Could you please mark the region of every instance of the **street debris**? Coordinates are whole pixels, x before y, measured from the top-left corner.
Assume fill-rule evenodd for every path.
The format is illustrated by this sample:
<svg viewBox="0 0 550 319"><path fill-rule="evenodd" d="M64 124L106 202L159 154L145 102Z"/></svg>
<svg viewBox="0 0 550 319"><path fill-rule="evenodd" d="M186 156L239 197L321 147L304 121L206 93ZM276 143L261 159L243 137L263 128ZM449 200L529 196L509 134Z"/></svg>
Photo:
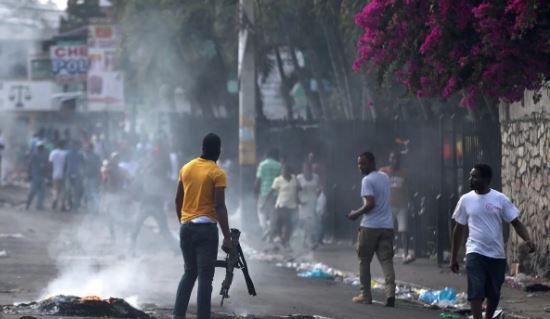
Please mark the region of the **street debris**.
<svg viewBox="0 0 550 319"><path fill-rule="evenodd" d="M277 267L292 269L296 271L298 277L319 280L329 280L355 286L360 286L359 278L356 273L340 271L322 263L313 262L311 257L305 257L298 258L265 252L260 252L246 246L245 250L250 259L270 262L274 262ZM452 288L446 287L440 290L433 290L415 285L410 283L398 282L396 289L396 298L403 301L422 305L431 309L442 310L449 310L454 313L463 314L469 314L470 308L465 293L458 293ZM381 278L371 280L371 289L384 289L384 280Z"/></svg>
<svg viewBox="0 0 550 319"><path fill-rule="evenodd" d="M320 269L315 269L312 271L307 271L298 273L298 277L305 278L321 279L328 280L333 280L334 278L333 276L327 273Z"/></svg>
<svg viewBox="0 0 550 319"><path fill-rule="evenodd" d="M117 298L102 299L96 296L81 297L73 296L58 295L44 300L3 306L1 308L1 313L7 314L36 315L65 316L94 317L133 318L131 319L150 319L151 317L144 312L133 307L124 300Z"/></svg>
<svg viewBox="0 0 550 319"><path fill-rule="evenodd" d="M452 304L456 302L457 297L456 292L453 288L446 287L441 290L428 290L424 291L419 295L418 300L428 304L440 303L441 302Z"/></svg>
<svg viewBox="0 0 550 319"><path fill-rule="evenodd" d="M550 282L541 280L541 278L529 276L523 273L518 273L514 276L506 276L506 282L510 287L523 290L529 293L526 297L532 297L538 295L538 293L545 293L550 292Z"/></svg>
<svg viewBox="0 0 550 319"><path fill-rule="evenodd" d="M447 312L444 312L440 313L440 318L449 319L458 319L462 318L462 316L458 314L454 313Z"/></svg>
<svg viewBox="0 0 550 319"><path fill-rule="evenodd" d="M550 286L543 284L537 283L533 283L535 284L530 284L525 287L524 290L527 292L546 292L550 291Z"/></svg>
<svg viewBox="0 0 550 319"><path fill-rule="evenodd" d="M0 250L0 257L7 257L8 255L7 251L5 250Z"/></svg>

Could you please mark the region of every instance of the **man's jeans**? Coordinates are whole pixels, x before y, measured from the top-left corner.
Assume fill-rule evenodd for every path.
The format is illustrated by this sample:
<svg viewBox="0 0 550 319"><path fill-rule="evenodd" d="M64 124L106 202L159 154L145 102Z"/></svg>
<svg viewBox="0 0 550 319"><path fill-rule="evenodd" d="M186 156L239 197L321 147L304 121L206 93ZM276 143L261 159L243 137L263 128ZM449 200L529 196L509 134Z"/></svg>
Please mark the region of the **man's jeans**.
<svg viewBox="0 0 550 319"><path fill-rule="evenodd" d="M372 299L371 288L371 278L370 265L375 253L382 267L385 278L385 292L386 298L395 297L395 275L393 261L394 252L393 249L393 236L394 234L392 229L380 229L360 227L358 235L357 248L358 255L360 262L360 275L361 291L364 297Z"/></svg>
<svg viewBox="0 0 550 319"><path fill-rule="evenodd" d="M30 191L27 198L26 204L26 208L28 209L32 203L33 200L36 195L37 197L37 206L36 204L37 209L42 209L45 195L45 181L44 177L39 176L37 177L32 177L31 180L31 186Z"/></svg>
<svg viewBox="0 0 550 319"><path fill-rule="evenodd" d="M188 222L182 225L180 231L180 245L183 255L185 266L185 272L179 284L177 292L174 310L174 319L180 319L185 318L192 290L195 282L198 276L197 309L197 319L211 319L211 303L212 283L214 275L218 246L218 235L217 224L212 223L200 224L196 224Z"/></svg>

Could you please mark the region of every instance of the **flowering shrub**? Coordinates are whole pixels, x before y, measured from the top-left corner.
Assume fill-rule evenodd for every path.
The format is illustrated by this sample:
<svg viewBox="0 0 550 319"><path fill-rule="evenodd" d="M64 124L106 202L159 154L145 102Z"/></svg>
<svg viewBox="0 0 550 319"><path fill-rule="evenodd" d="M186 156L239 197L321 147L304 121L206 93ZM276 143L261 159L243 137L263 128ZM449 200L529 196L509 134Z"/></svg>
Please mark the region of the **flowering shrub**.
<svg viewBox="0 0 550 319"><path fill-rule="evenodd" d="M419 97L430 97L439 96L446 98L455 93L462 94L461 106L475 107L480 94L512 102L522 99L525 90L540 90L550 78L550 1L546 0L371 0L355 18L355 23L364 30L357 44L357 56L353 66L356 71L364 67L370 70L377 70L381 76L391 73L411 91Z"/></svg>

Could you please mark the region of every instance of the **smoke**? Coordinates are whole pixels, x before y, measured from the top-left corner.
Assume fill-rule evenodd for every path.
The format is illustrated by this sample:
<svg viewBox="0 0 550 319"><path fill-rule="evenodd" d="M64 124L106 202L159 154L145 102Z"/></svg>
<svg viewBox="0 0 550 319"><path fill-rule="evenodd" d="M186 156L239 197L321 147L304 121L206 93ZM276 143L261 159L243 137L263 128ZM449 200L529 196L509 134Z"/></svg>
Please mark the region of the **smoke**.
<svg viewBox="0 0 550 319"><path fill-rule="evenodd" d="M131 234L138 221L135 218L139 209L137 204L112 206L108 211L76 217L61 230L58 239L51 244L49 253L56 258L59 274L41 293L42 298L61 294L66 295L85 296L94 295L103 298L115 297L123 298L136 307L143 302L152 302L156 294L169 293L175 295L176 285L180 275L181 258L178 254L175 230L176 222L172 222L169 237L163 237L153 219L147 219L142 228L134 250L132 245ZM109 230L110 225L114 225L116 237L112 237Z"/></svg>

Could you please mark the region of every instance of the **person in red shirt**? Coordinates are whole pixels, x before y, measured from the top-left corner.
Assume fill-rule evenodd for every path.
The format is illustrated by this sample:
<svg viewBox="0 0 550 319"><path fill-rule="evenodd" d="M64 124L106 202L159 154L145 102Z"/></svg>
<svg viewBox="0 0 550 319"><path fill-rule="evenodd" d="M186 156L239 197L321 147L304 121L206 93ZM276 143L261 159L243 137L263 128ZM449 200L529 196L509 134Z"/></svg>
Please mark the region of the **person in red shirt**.
<svg viewBox="0 0 550 319"><path fill-rule="evenodd" d="M404 264L412 263L415 259L414 253L409 254L408 219L409 219L408 210L408 194L406 173L401 166L401 154L397 151L392 151L389 156L389 165L381 168L381 171L387 174L390 178L391 190L390 203L394 218L397 222L397 230L399 234L403 250L403 254Z"/></svg>

